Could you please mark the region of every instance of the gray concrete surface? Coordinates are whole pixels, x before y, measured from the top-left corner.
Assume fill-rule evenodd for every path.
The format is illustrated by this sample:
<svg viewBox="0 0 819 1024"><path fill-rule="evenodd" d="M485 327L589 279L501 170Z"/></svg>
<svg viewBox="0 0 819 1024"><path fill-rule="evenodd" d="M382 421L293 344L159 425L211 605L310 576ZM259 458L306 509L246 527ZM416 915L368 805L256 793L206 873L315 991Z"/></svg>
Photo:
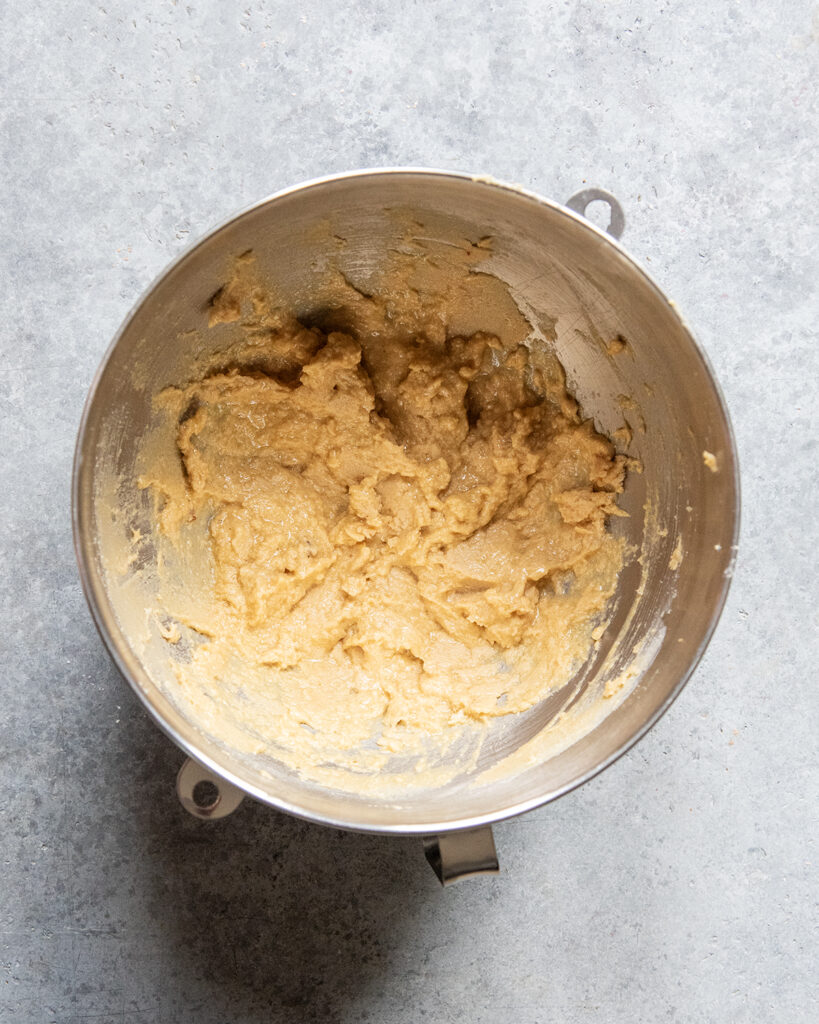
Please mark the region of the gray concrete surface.
<svg viewBox="0 0 819 1024"><path fill-rule="evenodd" d="M818 1019L816 972L816 584L817 240L817 7L802 0L739 2L357 2L103 1L93 2L4 3L0 175L0 397L2 401L2 673L0 681L0 1021L147 1024L266 1022L608 1022L812 1022ZM70 539L69 488L72 448L83 399L106 344L138 294L177 251L233 210L279 187L334 170L398 163L461 168L520 182L560 200L586 182L614 190L627 210L627 245L682 307L709 351L733 414L744 474L744 522L738 571L719 632L686 692L646 740L601 777L558 803L496 828L503 876L441 892L414 842L327 832L248 803L231 819L204 827L179 810L170 787L181 756L149 721L101 648L80 592Z"/></svg>

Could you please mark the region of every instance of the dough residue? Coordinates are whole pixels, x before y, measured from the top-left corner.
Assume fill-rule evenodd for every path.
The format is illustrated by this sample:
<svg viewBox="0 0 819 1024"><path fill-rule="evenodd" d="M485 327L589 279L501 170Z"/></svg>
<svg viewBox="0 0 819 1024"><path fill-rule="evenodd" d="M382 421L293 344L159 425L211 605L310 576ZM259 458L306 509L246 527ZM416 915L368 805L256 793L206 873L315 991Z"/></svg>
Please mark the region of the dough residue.
<svg viewBox="0 0 819 1024"><path fill-rule="evenodd" d="M167 549L161 563L162 615L185 630L165 624L164 635L180 654L175 669L180 692L207 724L228 721L254 751L265 751L310 778L328 765L347 773L375 772L396 756L412 759L411 771L494 718L524 711L569 680L593 647L623 561L623 544L606 528L623 487L627 462L581 413L555 356L541 343L531 345L531 331L495 278L477 271L482 247L465 244L461 253L409 255L370 292L335 274L320 316L294 318L256 278L249 259L211 300L211 330L240 330L239 340L201 375L159 395L157 411L174 422L175 447L146 459L141 485L154 493L158 530Z"/></svg>
<svg viewBox="0 0 819 1024"><path fill-rule="evenodd" d="M683 557L683 552L682 535L678 536L678 537L668 563L669 567L672 571L676 571L682 563Z"/></svg>
<svg viewBox="0 0 819 1024"><path fill-rule="evenodd" d="M718 464L716 456L711 452L707 450L702 451L703 464L713 473L718 472Z"/></svg>

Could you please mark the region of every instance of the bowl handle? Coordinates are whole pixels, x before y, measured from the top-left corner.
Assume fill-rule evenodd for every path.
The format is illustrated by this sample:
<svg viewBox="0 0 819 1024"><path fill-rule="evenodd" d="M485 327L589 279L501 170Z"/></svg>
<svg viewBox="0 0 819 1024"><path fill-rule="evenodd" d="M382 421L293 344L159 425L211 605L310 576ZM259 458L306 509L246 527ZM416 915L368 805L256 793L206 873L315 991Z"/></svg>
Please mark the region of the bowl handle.
<svg viewBox="0 0 819 1024"><path fill-rule="evenodd" d="M498 874L499 866L492 829L489 825L482 827L443 834L426 838L424 842L425 856L443 886L480 874Z"/></svg>
<svg viewBox="0 0 819 1024"><path fill-rule="evenodd" d="M491 826L446 833L426 838L424 842L425 856L443 886L480 874L498 874L499 865ZM244 792L211 771L192 758L187 758L180 768L176 782L176 792L182 806L191 814L200 819L217 819L227 816L237 809L244 797Z"/></svg>
<svg viewBox="0 0 819 1024"><path fill-rule="evenodd" d="M182 806L190 813L199 819L217 819L227 816L237 809L244 797L243 791L212 772L191 758L187 758L179 770L176 782L176 792Z"/></svg>
<svg viewBox="0 0 819 1024"><path fill-rule="evenodd" d="M592 202L598 200L605 202L609 207L610 213L608 226L605 231L617 240L622 236L625 226L625 219L622 207L618 201L610 192L597 188L587 188L576 193L566 201L565 206L583 216L587 207Z"/></svg>

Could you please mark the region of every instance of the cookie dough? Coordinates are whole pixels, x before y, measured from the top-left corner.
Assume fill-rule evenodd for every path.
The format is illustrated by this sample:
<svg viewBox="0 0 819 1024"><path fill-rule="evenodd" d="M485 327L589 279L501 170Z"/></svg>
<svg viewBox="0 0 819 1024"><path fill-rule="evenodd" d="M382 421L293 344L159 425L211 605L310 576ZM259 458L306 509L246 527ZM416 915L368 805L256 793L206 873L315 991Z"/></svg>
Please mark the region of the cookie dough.
<svg viewBox="0 0 819 1024"><path fill-rule="evenodd" d="M176 667L179 686L207 721L229 720L256 744L305 774L322 764L354 772L376 770L391 757L444 748L460 730L526 710L567 680L588 654L622 564L622 544L606 528L624 484L625 460L583 415L568 391L560 365L543 345L528 345L518 318L494 319L506 330L452 333L444 297L437 306L403 280L384 295L365 293L338 279L338 302L318 325L285 314L255 285L247 302L235 281L213 297L212 329L231 324L241 340L224 365L163 394L160 405L175 423L175 451L149 468L142 483L155 494L160 532L173 549L200 551L199 579L188 588L169 587L164 610L194 638ZM176 485L167 466L177 462Z"/></svg>

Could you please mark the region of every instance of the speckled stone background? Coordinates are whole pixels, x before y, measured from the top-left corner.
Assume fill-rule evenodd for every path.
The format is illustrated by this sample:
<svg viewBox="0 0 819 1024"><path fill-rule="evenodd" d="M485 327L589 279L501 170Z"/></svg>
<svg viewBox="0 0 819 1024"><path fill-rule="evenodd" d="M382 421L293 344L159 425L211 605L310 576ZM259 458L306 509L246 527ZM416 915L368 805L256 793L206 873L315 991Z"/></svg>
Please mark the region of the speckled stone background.
<svg viewBox="0 0 819 1024"><path fill-rule="evenodd" d="M147 1024L513 1022L813 1022L818 1019L816 962L817 460L817 8L806 0L503 2L145 0L3 3L0 291L2 438L2 673L0 687L0 1021ZM564 200L585 182L611 188L627 210L627 246L683 308L713 361L733 415L743 472L744 517L739 565L721 626L694 678L670 712L641 744L602 776L558 803L495 828L503 875L441 891L416 842L341 834L301 823L249 802L223 823L200 824L179 809L171 785L182 756L154 727L111 665L92 626L79 586L70 537L69 490L72 449L84 396L108 341L140 292L180 249L230 212L276 189L329 171L388 164L428 165L489 173Z"/></svg>

